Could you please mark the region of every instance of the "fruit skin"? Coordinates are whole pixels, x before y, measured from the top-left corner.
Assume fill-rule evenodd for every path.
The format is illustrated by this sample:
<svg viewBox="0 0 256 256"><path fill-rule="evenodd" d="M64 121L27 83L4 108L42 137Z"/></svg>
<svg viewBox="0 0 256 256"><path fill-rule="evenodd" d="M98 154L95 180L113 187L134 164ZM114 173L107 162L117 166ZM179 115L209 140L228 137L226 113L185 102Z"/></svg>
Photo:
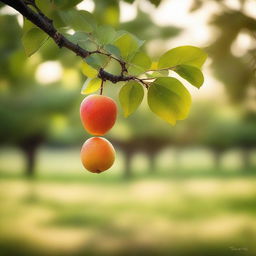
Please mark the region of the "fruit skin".
<svg viewBox="0 0 256 256"><path fill-rule="evenodd" d="M115 160L115 152L114 148L110 142L104 138L100 137L92 137L85 141L85 142L82 147L81 152L81 160L84 167L89 171L93 173L100 173L110 168L113 164Z"/></svg>
<svg viewBox="0 0 256 256"><path fill-rule="evenodd" d="M117 106L115 102L110 98L105 96L99 95L94 94L86 97L82 102L80 108L80 117L84 127L88 132L93 135L100 136L105 134L112 128L115 123L117 114Z"/></svg>

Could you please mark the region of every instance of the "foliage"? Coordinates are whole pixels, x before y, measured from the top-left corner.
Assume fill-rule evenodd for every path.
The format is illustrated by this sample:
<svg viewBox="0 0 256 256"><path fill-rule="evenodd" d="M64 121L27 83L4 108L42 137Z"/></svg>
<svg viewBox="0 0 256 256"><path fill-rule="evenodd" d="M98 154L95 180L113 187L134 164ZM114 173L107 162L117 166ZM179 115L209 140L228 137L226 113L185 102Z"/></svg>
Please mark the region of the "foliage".
<svg viewBox="0 0 256 256"><path fill-rule="evenodd" d="M150 87L148 93L148 103L151 110L156 114L169 123L174 125L176 122L176 120L181 120L187 117L191 102L191 98L189 93L179 80L175 78L161 77L163 78L157 78L154 82Z"/></svg>
<svg viewBox="0 0 256 256"><path fill-rule="evenodd" d="M145 40L149 41L157 39L168 39L176 36L181 32L181 28L174 26L170 25L166 26L160 26L155 24L152 20L152 18L149 13L144 12L144 11L139 8L138 7L136 19L120 24L121 29L129 31Z"/></svg>
<svg viewBox="0 0 256 256"><path fill-rule="evenodd" d="M139 106L143 98L144 92L142 86L148 90L147 98L150 109L161 118L169 123L174 125L176 121L186 118L189 112L191 101L190 95L184 86L179 80L169 77L171 69L198 89L202 85L204 80L201 68L207 58L207 54L202 50L194 46L185 46L177 47L168 51L161 56L157 62L153 62L149 56L142 47L145 42L133 34L124 30L116 30L110 22L106 22L102 25L94 19L93 15L86 11L78 10L71 4L71 8L59 6L57 1L56 5L48 5L48 9L54 6L54 11L58 13L67 29L71 29L76 32L70 33L66 32L65 36L74 43L85 48L89 53L89 57L85 58L81 66L83 74L88 78L82 89L82 94L88 94L97 91L108 80L114 83L118 82L129 81L123 85L119 95L121 104L125 116L132 114ZM33 24L28 31L26 21L23 28L24 32L23 44L28 56L32 54L43 45L46 38L38 34L38 29ZM120 64L121 68L119 76L113 77L104 75L103 71L114 63ZM117 4L112 0L107 8L114 8ZM98 8L103 5L96 6L96 13ZM160 2L153 2L157 5Z"/></svg>
<svg viewBox="0 0 256 256"><path fill-rule="evenodd" d="M22 36L21 30L16 17L12 15L2 15L0 18L0 34L6 35L0 38L0 51L1 55L0 62L0 112L1 116L0 135L0 144L12 144L20 148L28 159L29 152L36 148L49 137L55 116L63 114L68 115L74 104L77 98L77 91L67 90L56 83L52 86L41 86L35 78L35 73L45 54L51 50L49 47L42 47L40 54L36 54L30 58L27 58L21 44L18 40L13 40L13 35ZM25 27L30 31L39 28L31 27L31 23L26 23ZM63 55L57 52L58 56L61 60ZM45 34L38 30L45 38ZM50 43L46 46L52 46Z"/></svg>
<svg viewBox="0 0 256 256"><path fill-rule="evenodd" d="M236 41L241 35L249 40L254 41L255 37L256 21L255 17L249 16L244 10L245 5L251 2L247 0L237 1L237 8L233 8L225 0L213 0L211 1L218 5L218 13L213 13L213 14L210 20L210 25L216 27L219 33L214 38L208 47L207 51L212 59L212 66L216 77L224 82L229 97L233 103L243 103L247 97L247 89L255 84L255 46L247 47L247 49L240 49L244 52L240 54L240 50L235 48ZM198 0L194 0L194 4L192 6L191 11L196 11L204 7L208 1Z"/></svg>
<svg viewBox="0 0 256 256"><path fill-rule="evenodd" d="M128 116L136 110L141 103L143 99L144 93L143 87L137 82L133 81L131 81L125 84L121 89L119 95L120 102L123 108L124 112L124 116L126 117Z"/></svg>

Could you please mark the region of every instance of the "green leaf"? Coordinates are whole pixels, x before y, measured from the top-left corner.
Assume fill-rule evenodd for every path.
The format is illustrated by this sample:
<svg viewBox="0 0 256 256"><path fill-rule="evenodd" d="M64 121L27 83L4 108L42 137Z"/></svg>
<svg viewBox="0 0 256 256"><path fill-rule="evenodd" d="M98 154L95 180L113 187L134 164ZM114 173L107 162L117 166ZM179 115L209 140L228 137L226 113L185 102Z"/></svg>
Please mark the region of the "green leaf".
<svg viewBox="0 0 256 256"><path fill-rule="evenodd" d="M153 112L157 115L162 119L175 126L176 120L181 120L186 118L189 112L191 103L191 96L187 90L180 81L174 78L170 77L163 78L158 78L153 82L149 88L148 93L148 104L152 112Z"/></svg>
<svg viewBox="0 0 256 256"><path fill-rule="evenodd" d="M96 69L98 69L102 67L106 67L104 66L109 62L110 58L107 56L100 54L93 54L86 58L86 61L88 64Z"/></svg>
<svg viewBox="0 0 256 256"><path fill-rule="evenodd" d="M111 44L108 44L104 46L104 49L109 53L113 55L114 55L119 58L121 55L120 50L115 46Z"/></svg>
<svg viewBox="0 0 256 256"><path fill-rule="evenodd" d="M48 37L48 35L44 32L38 28L32 28L23 35L22 39L22 43L25 50L25 52L27 56L31 56L33 54L38 50L39 50L42 45L47 41Z"/></svg>
<svg viewBox="0 0 256 256"><path fill-rule="evenodd" d="M76 32L72 35L63 33L67 39L68 39L72 42L79 45L81 47L87 50L92 51L97 49L97 46L91 41L89 36L88 33L80 31L79 31L77 32Z"/></svg>
<svg viewBox="0 0 256 256"><path fill-rule="evenodd" d="M121 89L119 94L119 98L124 114L125 117L127 117L131 114L138 108L141 103L143 99L144 93L143 87L138 82L132 81L130 81L124 85Z"/></svg>
<svg viewBox="0 0 256 256"><path fill-rule="evenodd" d="M66 11L59 11L59 14L65 24L70 27L77 31L81 31L88 32L88 33L93 31L95 26L96 26L94 19L91 13L88 12L83 10L70 10Z"/></svg>
<svg viewBox="0 0 256 256"><path fill-rule="evenodd" d="M85 82L81 90L81 94L89 94L94 92L98 90L101 86L101 79L99 78L88 78Z"/></svg>
<svg viewBox="0 0 256 256"><path fill-rule="evenodd" d="M143 43L144 42L138 39L134 36L129 33L124 33L126 34L122 34L120 37L115 40L113 44L119 49L124 60L128 60L132 57L134 56L134 55L142 45Z"/></svg>
<svg viewBox="0 0 256 256"><path fill-rule="evenodd" d="M84 61L83 60L81 65L82 73L86 76L90 78L93 78L97 76L98 75L98 71L92 67Z"/></svg>
<svg viewBox="0 0 256 256"><path fill-rule="evenodd" d="M203 74L200 69L197 68L192 66L186 65L179 65L173 70L177 73L182 77L188 81L190 83L196 87L199 88L201 87L204 81L204 77Z"/></svg>
<svg viewBox="0 0 256 256"><path fill-rule="evenodd" d="M167 70L162 70L158 71L155 71L150 74L150 73L145 74L148 75L146 76L150 78L151 77L168 77L169 73L169 71Z"/></svg>
<svg viewBox="0 0 256 256"><path fill-rule="evenodd" d="M23 18L23 26L22 33L23 35L27 33L27 32L33 28L37 28L34 24L24 17Z"/></svg>
<svg viewBox="0 0 256 256"><path fill-rule="evenodd" d="M110 73L114 75L120 75L121 71L121 67L119 63L120 62L115 61L117 60L111 59L110 59L107 65L105 65L104 69L105 71Z"/></svg>
<svg viewBox="0 0 256 256"><path fill-rule="evenodd" d="M75 41L77 43L84 42L88 40L89 38L89 37L88 33L80 31L75 32L72 36L73 41Z"/></svg>
<svg viewBox="0 0 256 256"><path fill-rule="evenodd" d="M207 57L207 55L204 51L199 48L192 46L182 46L170 50L161 56L158 64L158 68L160 69L165 68L169 68L174 67L178 65L183 65L181 64L190 65L199 68L203 65Z"/></svg>
<svg viewBox="0 0 256 256"><path fill-rule="evenodd" d="M137 52L133 58L132 59L129 67L128 68L128 73L132 74L133 75L138 75L143 73L149 69L151 65L151 60L147 54L143 52Z"/></svg>
<svg viewBox="0 0 256 256"><path fill-rule="evenodd" d="M54 3L50 0L36 0L35 2L37 6L42 12L43 13L47 16L51 17L52 13L56 8Z"/></svg>
<svg viewBox="0 0 256 256"><path fill-rule="evenodd" d="M116 33L115 40L114 41L118 39L122 36L128 33L127 31L123 30L117 30Z"/></svg>
<svg viewBox="0 0 256 256"><path fill-rule="evenodd" d="M111 43L115 39L116 33L113 27L105 25L104 26L100 26L96 29L94 34L96 38L100 45L105 45Z"/></svg>

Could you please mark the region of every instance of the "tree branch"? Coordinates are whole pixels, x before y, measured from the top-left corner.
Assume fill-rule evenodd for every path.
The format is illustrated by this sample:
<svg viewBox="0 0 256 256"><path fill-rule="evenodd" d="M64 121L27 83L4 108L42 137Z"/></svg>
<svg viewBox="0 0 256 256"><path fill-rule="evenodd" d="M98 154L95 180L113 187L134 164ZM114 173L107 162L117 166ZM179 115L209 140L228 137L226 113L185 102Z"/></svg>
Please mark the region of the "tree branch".
<svg viewBox="0 0 256 256"><path fill-rule="evenodd" d="M134 80L137 78L133 76L115 75L111 74L105 71L104 69L100 68L98 76L100 76L98 77L105 81L108 80L112 82L112 83L116 83L121 81L125 81Z"/></svg>
<svg viewBox="0 0 256 256"><path fill-rule="evenodd" d="M74 52L78 56L83 57L81 58L86 58L91 55L97 53L106 55L107 54L99 51L88 51L78 45L73 43L69 40L56 29L53 24L53 21L43 14L39 8L38 8L33 0L0 0L0 1L13 8L38 27L51 37L54 41L60 48L64 47ZM105 71L101 68L99 72L98 77L105 81L110 81L114 83L121 81L137 80L135 76L125 76L124 73L127 72L126 63L112 56L109 56L115 59L120 63L122 70L120 75L114 75ZM37 12L35 12L31 7L30 9L29 5L33 6Z"/></svg>

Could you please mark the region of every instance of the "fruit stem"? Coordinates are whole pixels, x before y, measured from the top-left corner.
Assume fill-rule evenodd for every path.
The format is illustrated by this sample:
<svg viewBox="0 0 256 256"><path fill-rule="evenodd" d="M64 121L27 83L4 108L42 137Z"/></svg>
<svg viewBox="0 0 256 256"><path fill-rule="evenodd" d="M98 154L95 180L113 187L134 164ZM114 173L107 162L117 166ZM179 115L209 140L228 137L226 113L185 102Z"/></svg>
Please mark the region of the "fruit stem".
<svg viewBox="0 0 256 256"><path fill-rule="evenodd" d="M104 94L103 93L103 88L104 80L101 80L101 82L100 95Z"/></svg>

